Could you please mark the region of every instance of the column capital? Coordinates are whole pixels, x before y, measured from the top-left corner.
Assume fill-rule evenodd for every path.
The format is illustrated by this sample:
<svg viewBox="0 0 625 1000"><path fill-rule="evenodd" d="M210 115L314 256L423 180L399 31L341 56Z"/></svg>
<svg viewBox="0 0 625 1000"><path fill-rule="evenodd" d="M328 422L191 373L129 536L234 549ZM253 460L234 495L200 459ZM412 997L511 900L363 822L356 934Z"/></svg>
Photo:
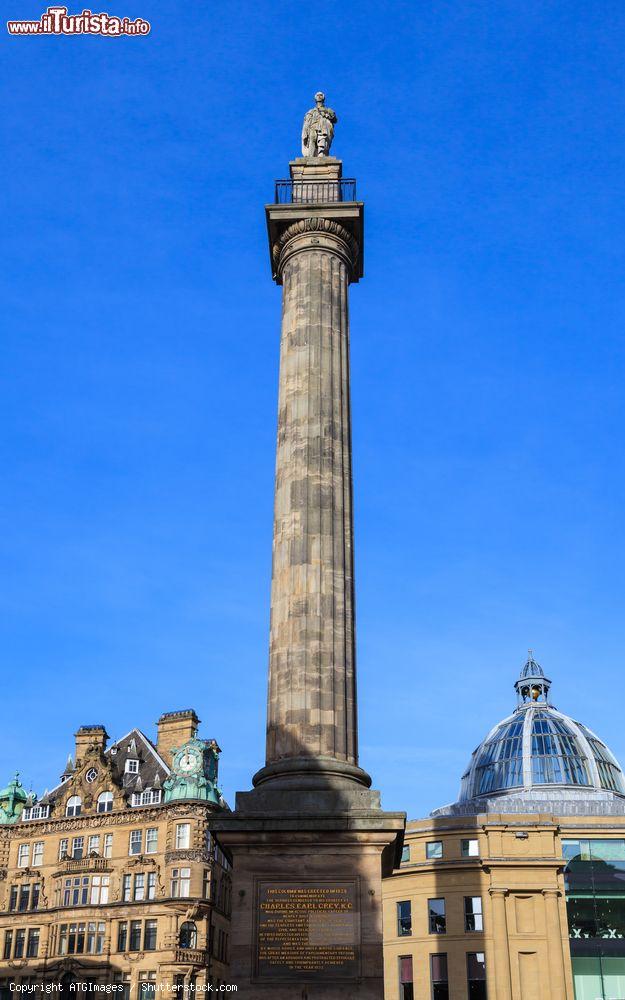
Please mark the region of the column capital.
<svg viewBox="0 0 625 1000"><path fill-rule="evenodd" d="M339 254L344 260L348 268L351 280L355 275L360 255L359 243L349 230L334 220L326 217L313 216L295 221L284 230L272 245L272 257L274 273L280 279L287 260L296 252L304 250L328 250Z"/></svg>
<svg viewBox="0 0 625 1000"><path fill-rule="evenodd" d="M509 888L503 887L489 887L488 891L491 897L498 896L502 897L506 897L510 892Z"/></svg>
<svg viewBox="0 0 625 1000"><path fill-rule="evenodd" d="M558 898L562 895L562 891L558 888L554 887L547 888L542 888L541 890L543 897L551 897Z"/></svg>

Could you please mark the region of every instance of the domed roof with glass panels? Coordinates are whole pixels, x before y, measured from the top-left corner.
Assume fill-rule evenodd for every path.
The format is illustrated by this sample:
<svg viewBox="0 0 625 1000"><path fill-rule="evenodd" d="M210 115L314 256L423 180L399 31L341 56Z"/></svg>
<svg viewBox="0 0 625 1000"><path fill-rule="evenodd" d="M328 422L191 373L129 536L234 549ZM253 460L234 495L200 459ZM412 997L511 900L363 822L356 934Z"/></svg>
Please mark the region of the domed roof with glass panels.
<svg viewBox="0 0 625 1000"><path fill-rule="evenodd" d="M536 809L578 815L600 813L625 814L625 779L618 761L599 737L586 726L557 710L549 700L550 682L531 653L515 685L518 703L513 714L496 725L477 748L462 779L459 800L454 804L435 811L432 815L459 814L495 811L519 812Z"/></svg>

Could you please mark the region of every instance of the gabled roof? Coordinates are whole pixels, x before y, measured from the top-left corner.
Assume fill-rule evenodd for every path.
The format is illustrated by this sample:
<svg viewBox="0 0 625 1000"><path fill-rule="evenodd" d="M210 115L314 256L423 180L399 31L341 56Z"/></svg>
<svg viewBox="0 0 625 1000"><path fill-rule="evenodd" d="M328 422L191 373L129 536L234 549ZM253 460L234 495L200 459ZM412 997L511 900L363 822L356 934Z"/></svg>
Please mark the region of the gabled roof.
<svg viewBox="0 0 625 1000"><path fill-rule="evenodd" d="M128 795L154 787L159 787L169 774L170 770L151 742L140 730L135 728L111 744L104 752L104 757L110 769L112 782L119 788L126 790ZM41 797L40 804L52 804L60 797L71 780L71 776ZM139 760L138 772L126 772L126 762L130 759Z"/></svg>

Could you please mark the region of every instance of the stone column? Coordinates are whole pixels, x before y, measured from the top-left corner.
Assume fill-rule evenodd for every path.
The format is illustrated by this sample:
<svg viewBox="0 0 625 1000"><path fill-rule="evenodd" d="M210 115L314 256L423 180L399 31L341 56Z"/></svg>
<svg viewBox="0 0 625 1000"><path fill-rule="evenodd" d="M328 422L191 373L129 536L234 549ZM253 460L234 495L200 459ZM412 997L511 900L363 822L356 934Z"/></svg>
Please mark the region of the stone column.
<svg viewBox="0 0 625 1000"><path fill-rule="evenodd" d="M319 217L297 221L283 231L273 250L277 279L283 284L283 296L275 498L266 766L255 778L255 784L285 773L298 777L298 784L314 771L370 784L368 777L358 767L355 660L353 536L348 301L348 287L360 252L355 238L335 220Z"/></svg>
<svg viewBox="0 0 625 1000"><path fill-rule="evenodd" d="M560 890L553 888L542 890L545 903L545 910L550 980L550 999L555 1000L566 1000L566 986L563 947L564 947L560 917Z"/></svg>
<svg viewBox="0 0 625 1000"><path fill-rule="evenodd" d="M506 907L507 888L490 888L489 892L492 900L492 913L494 948L495 980L495 994L498 1000L511 1000L512 994L509 947Z"/></svg>

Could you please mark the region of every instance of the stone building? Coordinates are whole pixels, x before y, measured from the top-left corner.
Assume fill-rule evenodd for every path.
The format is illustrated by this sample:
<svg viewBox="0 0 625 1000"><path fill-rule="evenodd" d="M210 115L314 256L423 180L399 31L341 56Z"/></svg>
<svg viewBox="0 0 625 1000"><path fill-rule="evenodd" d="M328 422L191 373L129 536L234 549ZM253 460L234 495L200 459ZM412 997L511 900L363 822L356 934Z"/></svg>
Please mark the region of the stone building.
<svg viewBox="0 0 625 1000"><path fill-rule="evenodd" d="M625 995L625 783L621 767L604 743L589 728L558 711L550 702L550 682L531 655L515 685L519 704L513 714L495 726L471 756L457 803L435 810L429 818L408 823L401 866L384 882L385 1000L447 1000L453 998L512 1000L621 1000Z"/></svg>
<svg viewBox="0 0 625 1000"><path fill-rule="evenodd" d="M219 749L215 741L198 738L199 719L192 710L164 714L158 722L158 737L155 745L137 728L110 745L102 725L82 726L75 735L75 752L68 760L58 785L38 799L15 779L0 794L0 986L8 997L11 984L59 983L68 988L74 983L123 984L125 996L154 995L157 984L176 988L227 981L231 884L230 865L210 833L214 817L227 809L217 785Z"/></svg>

